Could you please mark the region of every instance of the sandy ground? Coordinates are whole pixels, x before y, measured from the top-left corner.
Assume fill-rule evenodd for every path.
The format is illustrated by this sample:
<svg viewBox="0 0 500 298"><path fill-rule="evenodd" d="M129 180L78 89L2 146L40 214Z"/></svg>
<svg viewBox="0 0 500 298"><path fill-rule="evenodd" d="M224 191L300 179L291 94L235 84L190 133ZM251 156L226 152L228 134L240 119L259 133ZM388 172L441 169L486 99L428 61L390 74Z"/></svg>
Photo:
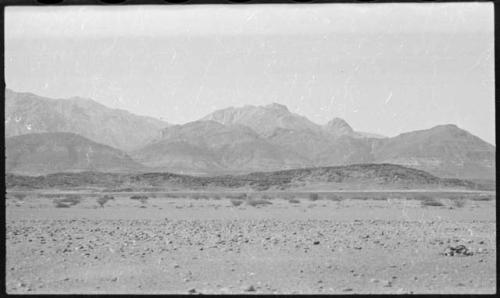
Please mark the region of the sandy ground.
<svg viewBox="0 0 500 298"><path fill-rule="evenodd" d="M422 207L419 201L400 199L378 200L310 201L305 199L296 205L280 198L272 201L272 205L254 207L244 204L235 208L228 199L207 200L152 198L145 204L123 197L107 203L104 208L97 208L96 198L86 198L79 204L70 208L55 208L52 199L29 197L21 201L6 200L6 288L8 293L205 293L254 293L258 294L321 293L353 294L362 293L496 293L496 234L495 201L467 201L464 207L453 208L451 203L443 207ZM474 254L470 256L447 256L442 254L448 246L464 245Z"/></svg>

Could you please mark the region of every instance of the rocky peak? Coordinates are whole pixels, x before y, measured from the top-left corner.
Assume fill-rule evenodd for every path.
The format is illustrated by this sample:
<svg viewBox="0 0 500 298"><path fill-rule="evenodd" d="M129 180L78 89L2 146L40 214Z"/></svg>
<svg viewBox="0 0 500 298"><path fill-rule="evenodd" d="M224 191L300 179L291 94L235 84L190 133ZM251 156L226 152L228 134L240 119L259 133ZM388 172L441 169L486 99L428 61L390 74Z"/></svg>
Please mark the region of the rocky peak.
<svg viewBox="0 0 500 298"><path fill-rule="evenodd" d="M289 112L288 108L284 105L276 103L273 103L265 106L266 108L274 110L279 111Z"/></svg>
<svg viewBox="0 0 500 298"><path fill-rule="evenodd" d="M335 118L331 120L324 126L328 132L338 136L343 135L347 135L352 134L355 132L354 131L350 125L344 120L340 118Z"/></svg>

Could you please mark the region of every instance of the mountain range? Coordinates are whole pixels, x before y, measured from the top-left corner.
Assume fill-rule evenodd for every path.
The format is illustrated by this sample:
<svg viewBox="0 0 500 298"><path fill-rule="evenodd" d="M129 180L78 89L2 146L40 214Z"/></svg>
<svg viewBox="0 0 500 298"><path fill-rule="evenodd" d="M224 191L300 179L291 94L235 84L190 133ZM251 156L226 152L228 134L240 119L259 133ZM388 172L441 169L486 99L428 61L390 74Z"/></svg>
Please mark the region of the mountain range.
<svg viewBox="0 0 500 298"><path fill-rule="evenodd" d="M298 168L335 166L365 163L391 163L423 170L439 177L454 178L495 179L495 147L455 125L441 125L428 129L404 133L395 137L387 137L356 131L344 120L335 117L325 125L319 125L300 115L290 112L286 106L276 103L264 106L254 106L232 107L216 111L196 121L180 125L173 125L150 117L138 116L122 110L111 109L89 99L76 98L68 99L49 99L29 93L20 93L7 89L5 123L7 162L7 173L40 174L89 170L94 171L97 164L100 171L152 171L204 175L243 174L258 171L273 171ZM108 163L100 162L104 156L113 156ZM64 162L58 162L58 154L62 154ZM89 145L94 155L87 156ZM28 137L20 138L28 134L39 135Z"/></svg>

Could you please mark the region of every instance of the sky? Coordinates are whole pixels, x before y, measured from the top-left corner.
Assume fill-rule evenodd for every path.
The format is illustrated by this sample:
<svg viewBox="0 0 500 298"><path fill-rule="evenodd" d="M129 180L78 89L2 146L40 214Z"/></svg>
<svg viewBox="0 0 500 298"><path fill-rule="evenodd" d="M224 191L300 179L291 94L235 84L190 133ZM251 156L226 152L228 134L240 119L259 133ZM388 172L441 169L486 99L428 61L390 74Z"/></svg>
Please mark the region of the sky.
<svg viewBox="0 0 500 298"><path fill-rule="evenodd" d="M84 97L93 99L109 107L124 109L137 114L152 116L176 124L194 121L216 110L231 106L264 105L275 102L286 105L290 111L302 115L319 124L324 124L335 117L344 118L355 130L394 136L404 132L452 123L495 145L494 80L494 23L492 3L427 3L405 4L389 3L385 4L307 4L120 6L7 7L5 11L5 75L7 88L54 98Z"/></svg>

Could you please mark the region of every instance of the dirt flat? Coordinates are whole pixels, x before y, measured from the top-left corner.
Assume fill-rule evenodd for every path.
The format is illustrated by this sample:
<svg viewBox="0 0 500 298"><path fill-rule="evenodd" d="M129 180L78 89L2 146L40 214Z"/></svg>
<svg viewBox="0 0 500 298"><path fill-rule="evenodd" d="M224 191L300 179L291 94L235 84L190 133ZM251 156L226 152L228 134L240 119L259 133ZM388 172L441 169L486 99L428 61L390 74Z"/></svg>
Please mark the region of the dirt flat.
<svg viewBox="0 0 500 298"><path fill-rule="evenodd" d="M463 294L496 292L496 235L495 200L481 201L467 200L463 206L455 206L451 200L442 200L444 206L422 206L421 201L404 199L362 200L347 199L339 201L302 199L296 204L283 199L270 199L272 204L253 206L244 203L235 207L229 199L150 198L143 204L124 196L108 202L103 208L97 207L96 198L86 197L78 204L69 208L56 208L52 199L30 196L19 201L6 200L6 287L8 293L118 293L253 293L260 294L321 293L346 294L369 293L432 293ZM444 255L448 248L464 245L470 254Z"/></svg>

